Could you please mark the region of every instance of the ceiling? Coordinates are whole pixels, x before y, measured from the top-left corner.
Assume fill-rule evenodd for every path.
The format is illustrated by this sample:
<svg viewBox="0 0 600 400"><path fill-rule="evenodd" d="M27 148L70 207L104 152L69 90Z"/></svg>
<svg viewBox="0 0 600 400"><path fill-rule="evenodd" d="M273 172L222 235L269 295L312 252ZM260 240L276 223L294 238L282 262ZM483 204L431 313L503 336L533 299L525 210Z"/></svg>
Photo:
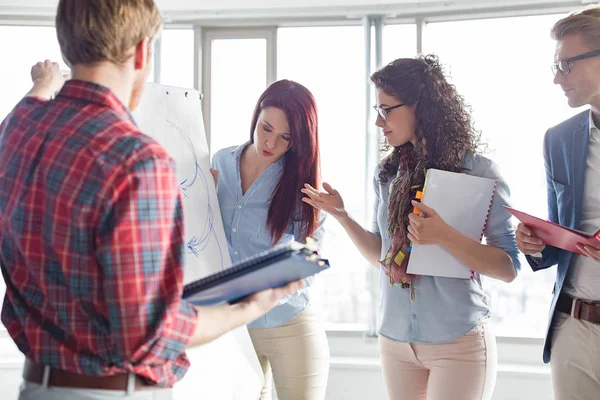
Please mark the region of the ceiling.
<svg viewBox="0 0 600 400"><path fill-rule="evenodd" d="M342 16L351 17L359 15L384 15L397 17L433 14L438 15L463 13L492 12L511 10L520 10L543 9L548 12L552 10L569 10L579 7L583 4L598 2L589 0L441 0L268 0L199 0L155 0L168 22L180 22L217 19L272 18L284 17L291 18L298 16ZM58 0L0 0L0 18L20 18L53 17Z"/></svg>

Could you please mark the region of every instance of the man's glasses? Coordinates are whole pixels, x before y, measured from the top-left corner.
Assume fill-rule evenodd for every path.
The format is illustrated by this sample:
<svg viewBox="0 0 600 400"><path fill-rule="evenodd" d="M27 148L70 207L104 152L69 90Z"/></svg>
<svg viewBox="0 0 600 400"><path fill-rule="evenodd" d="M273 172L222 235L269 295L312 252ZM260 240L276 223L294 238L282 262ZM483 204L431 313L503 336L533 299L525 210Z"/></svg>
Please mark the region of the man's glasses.
<svg viewBox="0 0 600 400"><path fill-rule="evenodd" d="M568 75L571 71L571 63L577 61L594 57L600 55L600 49L592 51L576 56L564 60L560 60L556 62L551 66L553 74L556 75L559 71L563 75Z"/></svg>
<svg viewBox="0 0 600 400"><path fill-rule="evenodd" d="M388 116L389 112L397 108L404 106L405 104L402 103L394 106L388 107L373 106L374 110L376 110L381 118L384 120L386 120Z"/></svg>

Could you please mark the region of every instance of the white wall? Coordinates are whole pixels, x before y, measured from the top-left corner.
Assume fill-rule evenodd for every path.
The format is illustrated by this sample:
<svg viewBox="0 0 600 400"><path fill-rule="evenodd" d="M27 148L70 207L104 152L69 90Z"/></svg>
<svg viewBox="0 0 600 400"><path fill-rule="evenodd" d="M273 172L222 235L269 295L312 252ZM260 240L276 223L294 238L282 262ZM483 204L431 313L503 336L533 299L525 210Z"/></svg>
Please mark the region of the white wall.
<svg viewBox="0 0 600 400"><path fill-rule="evenodd" d="M378 360L376 339L363 338L361 333L329 332L329 339L332 359L326 400L370 400L387 399ZM541 352L542 340L536 339L498 338L499 368L496 390L492 400L520 400L524 399L551 400L552 394L549 368L541 363ZM5 400L16 399L20 382L22 357L5 332L0 332L0 399Z"/></svg>

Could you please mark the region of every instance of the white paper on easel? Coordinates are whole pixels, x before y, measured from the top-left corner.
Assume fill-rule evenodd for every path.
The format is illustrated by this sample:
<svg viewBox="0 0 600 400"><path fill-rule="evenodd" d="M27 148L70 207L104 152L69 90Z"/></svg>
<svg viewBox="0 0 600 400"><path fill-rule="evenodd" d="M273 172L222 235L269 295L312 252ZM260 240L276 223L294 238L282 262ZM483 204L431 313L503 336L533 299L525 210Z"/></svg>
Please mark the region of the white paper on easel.
<svg viewBox="0 0 600 400"><path fill-rule="evenodd" d="M492 179L433 169L429 169L427 173L423 196L422 203L434 209L446 223L471 239L479 242L487 220L497 183L496 179ZM442 246L413 244L406 272L413 274L468 279L472 276L470 269Z"/></svg>
<svg viewBox="0 0 600 400"><path fill-rule="evenodd" d="M200 94L196 90L171 87L148 83L140 104L133 116L141 131L155 139L167 150L176 162L177 176L182 193L185 225L185 251L184 282L188 283L229 267L231 263L221 218L214 182L210 170L210 157L202 118ZM246 328L241 327L208 344L187 350L191 366L185 377L174 386L175 399L194 399L255 400L259 395L263 381L263 374ZM212 320L199 323L211 324Z"/></svg>

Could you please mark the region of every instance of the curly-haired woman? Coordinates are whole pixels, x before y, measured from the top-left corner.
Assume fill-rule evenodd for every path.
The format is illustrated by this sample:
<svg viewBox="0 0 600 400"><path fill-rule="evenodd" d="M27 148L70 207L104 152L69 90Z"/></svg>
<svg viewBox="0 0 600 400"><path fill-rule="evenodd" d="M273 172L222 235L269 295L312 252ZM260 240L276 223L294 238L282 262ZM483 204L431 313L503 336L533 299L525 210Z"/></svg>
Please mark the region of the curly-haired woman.
<svg viewBox="0 0 600 400"><path fill-rule="evenodd" d="M383 371L390 399L470 400L490 398L495 384L496 372L496 345L489 323L490 314L489 301L482 287L481 275L509 282L514 280L520 267L510 215L502 206L509 204L509 190L496 165L478 153L480 136L472 127L470 115L463 99L446 79L436 56L397 59L372 75L371 80L376 88L378 117L375 124L382 129L387 142L386 148L394 148L376 168L374 184L376 199L373 227L368 231L354 221L346 211L341 195L328 184L323 184L325 191L318 191L308 184L302 191L308 196L303 201L334 216L342 225L367 260L380 268L382 299L381 303L380 350ZM432 168L497 179L498 185L485 231L486 245L473 241L446 224L436 211L413 200L417 191L422 190L427 168ZM427 276L419 277L406 273L410 243L441 245L474 272L472 279L461 279ZM412 211L414 206L424 212L426 218L417 217Z"/></svg>

